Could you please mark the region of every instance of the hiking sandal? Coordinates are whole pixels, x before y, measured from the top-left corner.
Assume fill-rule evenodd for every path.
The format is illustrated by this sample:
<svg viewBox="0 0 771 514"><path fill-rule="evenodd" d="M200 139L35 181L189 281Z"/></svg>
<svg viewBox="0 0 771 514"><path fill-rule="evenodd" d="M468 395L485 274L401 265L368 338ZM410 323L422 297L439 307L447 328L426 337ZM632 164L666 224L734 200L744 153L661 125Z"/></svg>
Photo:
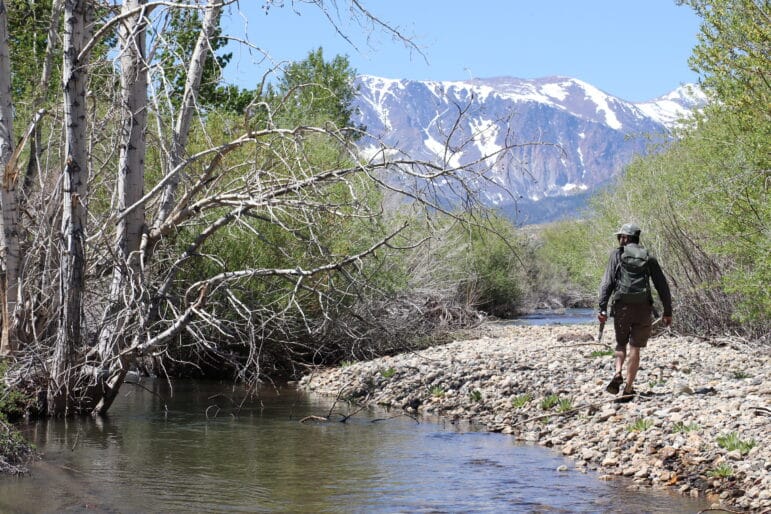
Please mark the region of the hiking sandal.
<svg viewBox="0 0 771 514"><path fill-rule="evenodd" d="M628 391L624 390L621 396L617 399L615 401L619 403L625 403L630 402L637 396L637 392L633 389L632 389Z"/></svg>
<svg viewBox="0 0 771 514"><path fill-rule="evenodd" d="M606 387L606 391L611 394L616 394L620 391L620 387L624 380L621 373L617 373Z"/></svg>

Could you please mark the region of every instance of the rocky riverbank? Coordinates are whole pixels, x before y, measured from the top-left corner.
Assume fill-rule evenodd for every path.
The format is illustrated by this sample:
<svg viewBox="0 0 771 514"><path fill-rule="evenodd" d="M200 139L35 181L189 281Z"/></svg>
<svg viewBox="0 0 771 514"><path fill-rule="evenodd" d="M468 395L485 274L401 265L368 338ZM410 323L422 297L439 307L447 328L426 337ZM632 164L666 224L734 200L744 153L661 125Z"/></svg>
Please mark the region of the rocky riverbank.
<svg viewBox="0 0 771 514"><path fill-rule="evenodd" d="M642 363L635 385L639 394L632 402L620 403L604 389L613 372L613 357L594 341L594 326L510 326L488 323L477 329L471 338L416 352L318 371L301 379L302 388L360 403L390 406L419 416L472 421L490 431L506 433L519 439L550 447L574 459L576 471L596 470L601 480L628 476L640 487L671 487L690 496L706 496L715 507L752 512L771 511L771 380L771 351L737 340L704 340L666 335L652 339L642 355ZM610 344L614 340L613 327L607 327L602 340Z"/></svg>

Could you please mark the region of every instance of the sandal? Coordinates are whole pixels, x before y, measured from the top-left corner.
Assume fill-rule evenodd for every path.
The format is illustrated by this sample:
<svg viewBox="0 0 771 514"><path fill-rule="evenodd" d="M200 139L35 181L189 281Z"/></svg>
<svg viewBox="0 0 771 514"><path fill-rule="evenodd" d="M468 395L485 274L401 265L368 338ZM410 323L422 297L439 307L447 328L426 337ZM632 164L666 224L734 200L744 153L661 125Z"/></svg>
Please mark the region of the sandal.
<svg viewBox="0 0 771 514"><path fill-rule="evenodd" d="M628 391L625 389L622 394L616 401L616 402L621 403L625 403L630 402L637 396L637 392L633 389L628 390Z"/></svg>
<svg viewBox="0 0 771 514"><path fill-rule="evenodd" d="M623 378L621 373L617 373L606 387L606 391L611 394L616 394L619 392L621 384L623 383Z"/></svg>

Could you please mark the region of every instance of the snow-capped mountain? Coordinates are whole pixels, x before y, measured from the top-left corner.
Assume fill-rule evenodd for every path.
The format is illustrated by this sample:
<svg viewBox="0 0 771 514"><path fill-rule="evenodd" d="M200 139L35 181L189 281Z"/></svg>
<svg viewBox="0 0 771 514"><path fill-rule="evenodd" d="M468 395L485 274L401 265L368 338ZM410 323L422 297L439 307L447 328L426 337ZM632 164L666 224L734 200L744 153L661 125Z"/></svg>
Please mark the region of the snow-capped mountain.
<svg viewBox="0 0 771 514"><path fill-rule="evenodd" d="M561 216L542 213L552 211L554 203L574 205L619 174L635 156L647 152L652 139L659 141L669 137L671 128L707 101L696 86L684 86L663 97L642 103L632 103L610 95L580 80L564 77L525 79L506 77L450 82L397 80L364 75L357 78L359 92L356 102L362 123L375 138L416 158L452 167L470 163L494 154L497 158L484 160L484 165L491 167L489 184L481 186L480 194L487 204L499 207L513 215L516 210L530 212L530 222ZM361 141L364 152L375 147L372 139ZM514 194L509 196L493 184L501 185ZM501 148L513 146L513 150L502 153Z"/></svg>

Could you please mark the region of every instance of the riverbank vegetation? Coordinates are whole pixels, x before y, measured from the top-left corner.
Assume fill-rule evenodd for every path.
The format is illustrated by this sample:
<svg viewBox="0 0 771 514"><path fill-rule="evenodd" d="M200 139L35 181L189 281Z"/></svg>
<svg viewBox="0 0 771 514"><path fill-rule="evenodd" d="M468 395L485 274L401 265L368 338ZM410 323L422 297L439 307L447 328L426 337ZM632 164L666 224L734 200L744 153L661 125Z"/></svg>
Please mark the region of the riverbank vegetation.
<svg viewBox="0 0 771 514"><path fill-rule="evenodd" d="M643 241L662 261L675 297L675 327L679 332L704 337L729 334L768 341L771 330L771 202L768 195L771 184L771 115L767 107L771 101L771 63L769 59L771 28L763 2L689 0L682 2L692 7L703 19L699 40L689 63L703 76L701 85L711 99L710 105L677 132L675 140L648 156L635 160L612 186L594 199L587 220L562 224L564 236L550 243L552 255L568 255L578 270L573 276L595 276L590 282L598 283L608 253L592 253L591 248L610 248L614 231L625 221L635 221L644 229Z"/></svg>
<svg viewBox="0 0 771 514"><path fill-rule="evenodd" d="M24 416L31 399L19 391L8 387L0 380L0 474L24 474L27 470L26 466L34 455L34 449L11 424ZM4 375L7 368L6 364L0 363L0 378Z"/></svg>
<svg viewBox="0 0 771 514"><path fill-rule="evenodd" d="M444 162L424 162L385 146L352 121L353 70L344 56L326 57L320 47L302 61L271 69L252 90L222 84L222 72L229 62L220 20L237 3L209 0L189 9L130 0L110 9L88 2L0 0L0 163L5 172L2 187L2 351L10 367L2 375L7 385L37 393L29 414L107 413L129 370L174 375L220 375L247 382L299 376L310 366L386 355L434 343L448 330L475 324L486 315L507 317L536 307L591 306L615 229L632 219L644 227L644 242L658 254L673 285L678 330L701 335L731 333L749 337L767 336L771 309L769 295L768 26L757 1L687 1L704 19L702 38L692 60L714 102L659 153L635 161L617 183L597 198L587 219L524 230L482 206L473 189L514 144L458 168L452 152L477 137L448 128ZM366 26L377 20L354 1L351 12ZM411 47L412 43L390 27L374 24Z"/></svg>

